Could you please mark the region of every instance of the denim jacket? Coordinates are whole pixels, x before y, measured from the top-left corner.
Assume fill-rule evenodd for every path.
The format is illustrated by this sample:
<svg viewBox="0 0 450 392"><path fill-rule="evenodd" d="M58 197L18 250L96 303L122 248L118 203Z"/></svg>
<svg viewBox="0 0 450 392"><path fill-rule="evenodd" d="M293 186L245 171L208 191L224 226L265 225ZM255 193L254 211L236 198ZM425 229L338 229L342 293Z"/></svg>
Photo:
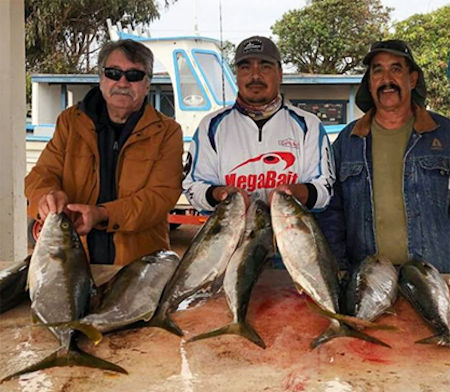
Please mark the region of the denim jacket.
<svg viewBox="0 0 450 392"><path fill-rule="evenodd" d="M421 257L433 264L441 272L450 273L450 119L428 111L421 107L414 106L415 119L411 136L406 149L403 161L403 188L407 227L408 251L409 257ZM377 253L373 203L372 141L370 126L374 113L372 109L360 119L347 125L333 144L336 163L336 180L333 197L327 210L315 215L342 269L350 269L369 255Z"/></svg>

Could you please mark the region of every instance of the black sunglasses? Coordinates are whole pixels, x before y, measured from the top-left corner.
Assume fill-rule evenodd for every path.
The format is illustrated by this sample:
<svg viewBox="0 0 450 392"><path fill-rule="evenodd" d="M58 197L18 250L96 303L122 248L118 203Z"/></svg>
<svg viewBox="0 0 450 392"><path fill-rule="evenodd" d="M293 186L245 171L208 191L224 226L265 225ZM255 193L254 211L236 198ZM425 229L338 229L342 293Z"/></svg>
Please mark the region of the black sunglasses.
<svg viewBox="0 0 450 392"><path fill-rule="evenodd" d="M146 75L146 72L139 70L133 69L125 71L116 68L108 67L104 67L103 70L104 75L108 78L115 81L119 81L122 76L123 75L124 75L127 81L130 82L135 82L142 81Z"/></svg>

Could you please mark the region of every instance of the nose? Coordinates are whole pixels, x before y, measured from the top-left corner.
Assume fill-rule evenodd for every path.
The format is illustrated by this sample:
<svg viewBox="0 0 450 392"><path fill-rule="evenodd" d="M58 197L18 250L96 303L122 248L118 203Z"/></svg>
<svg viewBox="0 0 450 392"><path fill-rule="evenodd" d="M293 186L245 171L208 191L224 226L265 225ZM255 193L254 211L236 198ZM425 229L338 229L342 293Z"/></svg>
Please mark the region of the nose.
<svg viewBox="0 0 450 392"><path fill-rule="evenodd" d="M392 82L394 78L393 78L392 74L393 75L390 69L383 69L380 73L379 77L382 82L384 83L388 83Z"/></svg>
<svg viewBox="0 0 450 392"><path fill-rule="evenodd" d="M122 74L120 78L116 83L122 85L128 85L129 83L125 76L125 74Z"/></svg>
<svg viewBox="0 0 450 392"><path fill-rule="evenodd" d="M261 74L261 69L259 65L260 64L252 64L250 68L250 71L252 79L257 80L261 78L262 72Z"/></svg>

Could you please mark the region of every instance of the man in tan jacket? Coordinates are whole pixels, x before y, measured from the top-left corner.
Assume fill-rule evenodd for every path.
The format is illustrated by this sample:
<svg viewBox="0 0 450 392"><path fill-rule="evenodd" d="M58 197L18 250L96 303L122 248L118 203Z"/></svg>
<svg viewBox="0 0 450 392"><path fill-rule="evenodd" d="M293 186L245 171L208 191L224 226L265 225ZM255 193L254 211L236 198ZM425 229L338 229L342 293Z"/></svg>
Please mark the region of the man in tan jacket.
<svg viewBox="0 0 450 392"><path fill-rule="evenodd" d="M59 115L54 135L42 153L37 163L25 180L25 192L28 202L28 215L43 222L49 212L66 211L72 216L76 230L82 237L92 263L126 264L137 258L159 249L169 248L169 241L167 215L176 203L181 192L182 162L182 132L179 124L155 110L147 101L153 65L153 54L146 46L131 39L107 43L99 53L98 62L100 84L88 92L82 102L67 109Z"/></svg>

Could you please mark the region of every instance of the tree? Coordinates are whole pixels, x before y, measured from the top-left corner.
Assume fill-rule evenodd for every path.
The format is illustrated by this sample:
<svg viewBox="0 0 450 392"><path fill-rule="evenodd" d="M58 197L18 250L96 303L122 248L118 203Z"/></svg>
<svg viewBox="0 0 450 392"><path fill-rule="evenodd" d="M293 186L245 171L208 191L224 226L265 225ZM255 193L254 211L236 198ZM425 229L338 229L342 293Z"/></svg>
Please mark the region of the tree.
<svg viewBox="0 0 450 392"><path fill-rule="evenodd" d="M390 38L396 38L404 40L409 44L413 52L415 61L420 65L424 72L428 92L427 97L427 105L433 110L450 117L450 83L446 77L450 53L450 31L448 25L450 18L450 6L444 6L431 13L425 14L416 14L405 20L399 22L394 25L395 31Z"/></svg>
<svg viewBox="0 0 450 392"><path fill-rule="evenodd" d="M27 69L32 72L69 73L90 72L92 68L90 62L91 50L93 42L103 42L106 38L106 19L110 18L113 23L131 21L138 23L148 23L159 16L157 0L25 0L26 55ZM168 6L168 0L164 0L164 4Z"/></svg>
<svg viewBox="0 0 450 392"><path fill-rule="evenodd" d="M286 12L271 28L273 33L279 37L278 44L283 62L292 64L300 72L308 73L339 74L358 69L373 40L380 39L386 35L390 16L390 8L383 7L380 0L313 0L310 6Z"/></svg>
<svg viewBox="0 0 450 392"><path fill-rule="evenodd" d="M227 61L231 68L234 66L234 57L235 55L236 45L231 42L232 41L225 40L222 44L222 48L221 50L223 58Z"/></svg>

